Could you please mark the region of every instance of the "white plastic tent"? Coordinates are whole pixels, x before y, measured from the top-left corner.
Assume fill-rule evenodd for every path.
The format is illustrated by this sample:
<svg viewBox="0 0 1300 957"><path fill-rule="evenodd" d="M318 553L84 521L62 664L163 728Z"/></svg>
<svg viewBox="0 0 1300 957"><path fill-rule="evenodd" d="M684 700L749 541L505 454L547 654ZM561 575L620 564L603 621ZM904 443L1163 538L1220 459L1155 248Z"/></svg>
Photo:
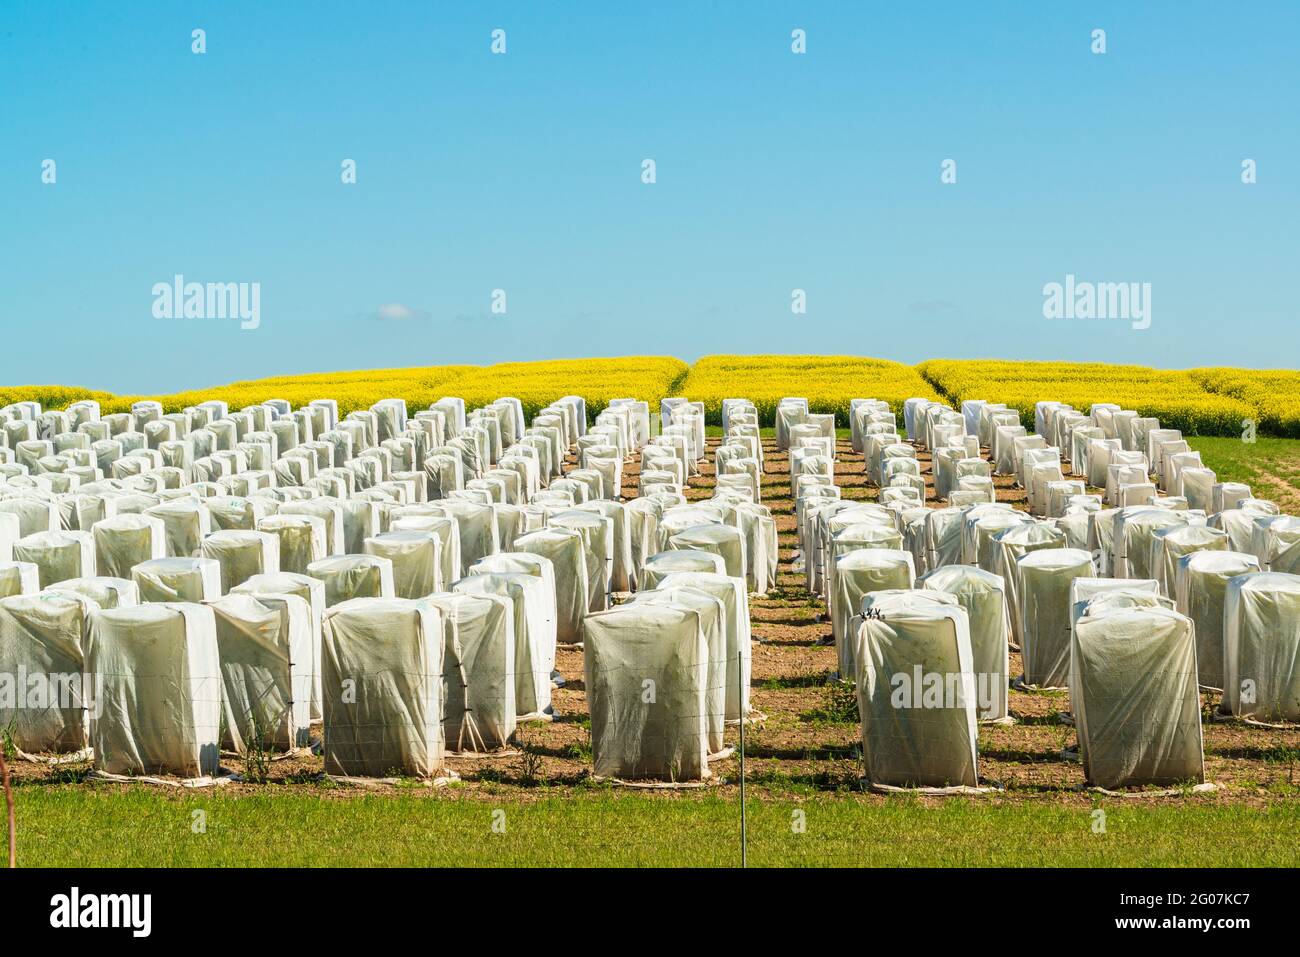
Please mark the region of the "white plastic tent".
<svg viewBox="0 0 1300 957"><path fill-rule="evenodd" d="M1223 688L1225 647L1224 634L1225 619L1224 612L1228 584L1235 577L1261 571L1257 557L1245 553L1216 550L1193 552L1179 559L1175 582L1175 591L1178 611L1189 618L1195 626L1198 672L1201 685L1214 689Z"/></svg>
<svg viewBox="0 0 1300 957"><path fill-rule="evenodd" d="M122 578L128 576L132 567L141 562L166 557L166 530L162 519L142 514L127 514L101 520L90 529L96 552L95 568L99 575Z"/></svg>
<svg viewBox="0 0 1300 957"><path fill-rule="evenodd" d="M601 776L631 779L654 778L677 782L700 780L709 777L706 695L708 676L708 650L698 613L683 607L635 603L592 614L584 620L585 681L591 718L591 735L595 773Z"/></svg>
<svg viewBox="0 0 1300 957"><path fill-rule="evenodd" d="M444 730L447 748L455 754L507 747L515 732L517 711L515 702L513 604L509 598L493 594L442 593L428 597L427 601L441 610L445 619L453 624L444 654Z"/></svg>
<svg viewBox="0 0 1300 957"><path fill-rule="evenodd" d="M418 599L443 590L444 584L441 577L441 539L433 532L411 531L392 531L366 539L364 545L365 554L386 558L392 563L394 595L399 598Z"/></svg>
<svg viewBox="0 0 1300 957"><path fill-rule="evenodd" d="M958 605L941 603L925 592L902 592L879 597L873 605L884 617L862 617L856 637L857 685L866 779L873 784L900 787L977 786L976 729L977 715L972 652L966 611Z"/></svg>
<svg viewBox="0 0 1300 957"><path fill-rule="evenodd" d="M917 581L917 587L946 593L953 596L967 611L980 720L993 721L1008 717L1009 650L1010 618L1005 592L1005 583L1001 577L968 565L950 565L932 570Z"/></svg>
<svg viewBox="0 0 1300 957"><path fill-rule="evenodd" d="M1069 677L1070 647L1070 599L1072 583L1075 579L1096 577L1090 553L1076 549L1045 549L1026 554L1017 561L1016 575L1021 601L1021 613L1024 629L1021 645L1025 684L1045 688L1066 687Z"/></svg>
<svg viewBox="0 0 1300 957"><path fill-rule="evenodd" d="M1300 576L1275 572L1257 572L1236 577L1228 581L1224 612L1224 679L1222 707L1224 711L1249 720L1267 723L1300 722Z"/></svg>
<svg viewBox="0 0 1300 957"><path fill-rule="evenodd" d="M216 599L223 593L221 579L221 565L216 560L207 558L165 558L142 563L131 568L132 581L138 586L141 602L198 602Z"/></svg>
<svg viewBox="0 0 1300 957"><path fill-rule="evenodd" d="M855 653L857 641L850 622L860 613L863 597L873 592L913 588L916 575L912 554L901 550L878 548L868 548L846 552L836 559L834 585L828 596L828 601L840 675L843 680L854 680L857 672Z"/></svg>
<svg viewBox="0 0 1300 957"><path fill-rule="evenodd" d="M279 572L279 539L274 535L263 532L233 529L214 532L201 543L201 556L218 562L221 569L221 585L223 594L253 575Z"/></svg>
<svg viewBox="0 0 1300 957"><path fill-rule="evenodd" d="M83 678L84 664L83 644L93 603L79 596L50 593L19 595L0 599L0 685L8 685L0 697L0 727L6 731L15 746L29 752L77 752L87 745L86 707L89 703ZM95 694L92 682L90 696Z"/></svg>
<svg viewBox="0 0 1300 957"><path fill-rule="evenodd" d="M546 528L517 538L513 546L516 552L536 555L550 562L553 572L556 639L559 643L575 644L581 641L581 623L588 611L589 589L584 542L581 535L574 530L559 528Z"/></svg>
<svg viewBox="0 0 1300 957"><path fill-rule="evenodd" d="M452 592L459 593L500 595L511 600L513 607L515 657L514 664L515 698L520 718L526 720L543 719L551 713L551 676L554 665L555 648L553 624L547 620L548 598L544 579L530 574L489 572L485 574L472 574L452 584Z"/></svg>
<svg viewBox="0 0 1300 957"><path fill-rule="evenodd" d="M316 633L309 603L294 595L231 594L210 603L214 616L222 680L222 698L225 717L225 744L242 754L250 747L286 749L308 745L312 691L314 685L312 644Z"/></svg>
<svg viewBox="0 0 1300 957"><path fill-rule="evenodd" d="M1107 608L1104 597L1075 621L1072 657L1072 706L1086 779L1104 788L1205 781L1194 631L1189 618L1164 608Z"/></svg>
<svg viewBox="0 0 1300 957"><path fill-rule="evenodd" d="M90 733L96 769L112 774L133 775L164 773L188 777L215 774L219 763L218 739L222 702L220 669L214 613L205 605L182 603L146 603L139 606L92 611L85 649L86 670L98 687L99 715L91 714Z"/></svg>
<svg viewBox="0 0 1300 957"><path fill-rule="evenodd" d="M307 575L323 582L327 607L357 598L395 598L392 561L384 557L362 554L349 554L325 559L308 566Z"/></svg>
<svg viewBox="0 0 1300 957"><path fill-rule="evenodd" d="M706 669L704 702L709 755L722 753L724 745L728 668L726 611L722 600L705 591L687 586L661 586L659 588L637 594L632 601L634 605L662 605L694 612L705 640L706 652Z"/></svg>
<svg viewBox="0 0 1300 957"><path fill-rule="evenodd" d="M350 599L327 609L323 624L322 669L325 773L361 777L383 777L395 772L418 777L431 777L440 767L443 759L442 696L445 638L442 612L433 603L387 597Z"/></svg>

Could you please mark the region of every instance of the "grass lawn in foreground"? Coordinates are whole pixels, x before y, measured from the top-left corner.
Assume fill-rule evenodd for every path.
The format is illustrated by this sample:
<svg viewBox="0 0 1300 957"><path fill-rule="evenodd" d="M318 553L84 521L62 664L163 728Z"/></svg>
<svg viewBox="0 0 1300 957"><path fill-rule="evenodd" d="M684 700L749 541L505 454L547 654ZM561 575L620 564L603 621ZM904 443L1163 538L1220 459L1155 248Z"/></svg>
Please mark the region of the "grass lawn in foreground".
<svg viewBox="0 0 1300 957"><path fill-rule="evenodd" d="M605 789L585 796L465 799L449 791L338 798L328 794L223 795L217 792L171 794L144 787L116 789L67 786L19 791L19 866L610 866L732 866L739 862L738 802L710 795L648 796ZM869 800L859 795L816 796L791 801L752 801L747 805L750 866L1297 866L1300 862L1300 803L1289 802L1264 808L1219 804L1198 796L1175 797L1156 805L1097 798L1096 808L1001 802L996 798L919 799L908 797ZM206 832L194 833L197 811L206 814ZM1104 833L1095 832L1097 807L1104 811ZM803 812L803 833L795 832L796 811Z"/></svg>

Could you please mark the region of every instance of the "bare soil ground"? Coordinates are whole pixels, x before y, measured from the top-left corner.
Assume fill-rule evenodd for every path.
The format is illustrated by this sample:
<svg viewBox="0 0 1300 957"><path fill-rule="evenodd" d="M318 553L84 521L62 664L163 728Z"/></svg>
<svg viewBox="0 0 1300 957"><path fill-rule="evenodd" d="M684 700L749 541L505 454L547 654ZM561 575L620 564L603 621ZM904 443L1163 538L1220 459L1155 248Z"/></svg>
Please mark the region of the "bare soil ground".
<svg viewBox="0 0 1300 957"><path fill-rule="evenodd" d="M795 536L787 454L766 439L762 497L777 519L780 543L778 585L764 598L750 597L754 639L751 702L766 719L746 729L746 792L753 797L786 799L819 792L841 793L850 800L880 802L889 798L860 792L859 727L834 706L830 677L836 666L834 647L821 642L831 634L824 607L805 590L803 575L792 570ZM522 802L600 787L591 780L590 736L581 651L559 650L557 666L567 683L554 691L555 721L523 725L518 734L520 753L498 757L448 760L462 780L451 788L418 788L415 781L367 789L322 782L322 760L315 756L275 762L267 784L235 783L224 786L229 793L266 793L268 788L308 791L332 798L414 788L435 798L507 797ZM1086 808L1098 799L1086 790L1081 765L1062 756L1063 747L1075 743L1075 730L1057 719L1069 705L1064 693L1023 693L1012 689L1009 703L1017 725L980 727L979 769L982 780L1004 790L968 801L1049 802ZM1295 801L1300 789L1300 731L1272 730L1210 720L1216 699L1202 697L1207 779L1221 786L1215 793L1195 795L1197 800L1259 808ZM875 500L878 491L866 481L862 456L840 440L835 478L849 500ZM55 768L19 762L13 772L19 788L83 780L87 765ZM715 776L708 793L735 794L740 762L734 757L710 764ZM711 453L690 482L689 499L710 498L714 477ZM1024 492L1004 478L996 478L997 498L1026 508ZM631 461L624 472L624 497L636 496L638 465ZM932 505L934 492L928 453L920 454ZM1182 800L1134 792L1130 800L1141 803ZM683 792L660 792L663 800L681 799ZM737 744L738 728L728 728L728 744ZM1019 673L1019 655L1012 653L1011 674ZM225 762L235 772L243 769L239 758Z"/></svg>

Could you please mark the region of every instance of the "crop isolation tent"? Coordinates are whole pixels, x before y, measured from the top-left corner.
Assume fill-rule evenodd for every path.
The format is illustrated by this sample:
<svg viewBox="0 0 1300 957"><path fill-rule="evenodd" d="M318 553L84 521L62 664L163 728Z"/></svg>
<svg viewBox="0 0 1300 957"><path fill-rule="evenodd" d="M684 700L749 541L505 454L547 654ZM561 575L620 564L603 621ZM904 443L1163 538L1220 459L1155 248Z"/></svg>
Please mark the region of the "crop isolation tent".
<svg viewBox="0 0 1300 957"><path fill-rule="evenodd" d="M412 599L421 598L443 589L440 555L441 542L438 536L430 532L412 531L392 531L365 539L364 553L386 558L392 563L394 592L396 597Z"/></svg>
<svg viewBox="0 0 1300 957"><path fill-rule="evenodd" d="M308 566L307 574L323 583L327 607L357 598L395 598L392 561L384 557L361 554L350 554L325 559Z"/></svg>
<svg viewBox="0 0 1300 957"><path fill-rule="evenodd" d="M442 612L431 603L407 599L366 597L348 600L327 609L323 625L322 668L325 770L327 774L378 778L395 772L418 777L432 777L443 759L442 714L443 659L445 639Z"/></svg>
<svg viewBox="0 0 1300 957"><path fill-rule="evenodd" d="M1046 549L1029 553L1017 562L1017 576L1021 589L1023 630L1022 653L1025 684L1045 688L1066 687L1069 675L1070 647L1070 598L1072 583L1075 579L1095 577L1090 553L1076 549Z"/></svg>
<svg viewBox="0 0 1300 957"><path fill-rule="evenodd" d="M1205 781L1194 631L1189 618L1163 607L1113 607L1114 596L1103 596L1093 601L1075 623L1072 651L1072 706L1086 779L1104 788Z"/></svg>
<svg viewBox="0 0 1300 957"><path fill-rule="evenodd" d="M83 643L93 602L78 596L47 593L0 598L0 683L9 686L0 696L0 725L11 738L15 746L29 752L78 751L86 746L87 734L83 677L84 665Z"/></svg>
<svg viewBox="0 0 1300 957"><path fill-rule="evenodd" d="M863 616L856 635L857 685L866 778L871 784L900 787L930 787L977 786L976 735L977 710L967 613L950 595L915 591L902 591L872 595L867 602L881 617Z"/></svg>
<svg viewBox="0 0 1300 957"><path fill-rule="evenodd" d="M222 681L225 732L223 744L243 754L249 747L287 749L307 746L314 680L312 643L314 636L312 613L309 603L294 595L272 595L230 594L209 604L214 612Z"/></svg>
<svg viewBox="0 0 1300 957"><path fill-rule="evenodd" d="M1004 582L1001 577L972 566L955 564L934 569L917 581L918 587L950 594L967 610L980 719L988 722L1008 718L1009 648L1010 620L1006 599Z"/></svg>
<svg viewBox="0 0 1300 957"><path fill-rule="evenodd" d="M96 575L93 538L89 532L58 531L32 533L13 544L13 560L32 563L38 568L39 585L43 588L64 580Z"/></svg>
<svg viewBox="0 0 1300 957"><path fill-rule="evenodd" d="M91 528L96 554L95 569L99 575L121 578L129 576L132 567L142 562L166 557L166 528L162 519L142 514L127 514L101 520Z"/></svg>
<svg viewBox="0 0 1300 957"><path fill-rule="evenodd" d="M1224 612L1227 589L1232 578L1260 571L1259 561L1255 556L1237 552L1217 550L1190 553L1179 560L1176 574L1175 591L1178 611L1192 620L1195 629L1199 681L1202 686L1221 690L1223 686L1225 646L1224 637Z"/></svg>
<svg viewBox="0 0 1300 957"><path fill-rule="evenodd" d="M201 545L201 556L217 561L221 570L221 586L223 594L254 575L279 572L279 539L270 533L245 530L224 530L215 532L207 537Z"/></svg>
<svg viewBox="0 0 1300 957"><path fill-rule="evenodd" d="M218 598L222 593L220 564L213 558L164 558L141 563L131 569L132 580L139 590L140 600L144 602L200 602Z"/></svg>
<svg viewBox="0 0 1300 957"><path fill-rule="evenodd" d="M678 606L635 603L592 614L584 621L585 684L590 712L593 756L596 775L618 778L651 778L676 782L700 780L709 777L706 697L708 678L708 650L698 613Z"/></svg>
<svg viewBox="0 0 1300 957"><path fill-rule="evenodd" d="M509 598L493 594L444 593L428 597L427 601L441 610L445 619L451 622L444 657L444 733L448 750L455 754L502 748L508 745L515 732L517 722L515 701L513 604Z"/></svg>
<svg viewBox="0 0 1300 957"><path fill-rule="evenodd" d="M308 566L314 562L324 559L327 555L326 521L313 515L286 514L282 512L259 521L257 531L274 535L278 539L279 571L304 575Z"/></svg>
<svg viewBox="0 0 1300 957"><path fill-rule="evenodd" d="M722 753L726 717L727 663L727 627L725 607L721 600L704 591L686 586L671 587L662 585L654 590L640 593L634 597L632 604L647 604L664 605L693 612L697 615L698 626L704 636L706 648L705 711L709 755Z"/></svg>
<svg viewBox="0 0 1300 957"><path fill-rule="evenodd" d="M1272 572L1258 572L1235 577L1228 582L1225 600L1225 641L1223 710L1242 718L1263 723L1300 722L1300 575Z"/></svg>
<svg viewBox="0 0 1300 957"><path fill-rule="evenodd" d="M140 604L139 590L133 581L105 576L96 576L76 579L68 579L53 586L46 591L52 594L56 593L77 595L89 599L102 608L128 607Z"/></svg>
<svg viewBox="0 0 1300 957"><path fill-rule="evenodd" d="M857 670L855 654L856 638L851 627L852 620L859 614L863 597L873 592L886 590L911 589L915 581L915 569L911 554L900 550L868 548L848 552L839 556L835 566L834 587L828 597L832 622L832 631L837 651L839 673L842 680L854 680Z"/></svg>
<svg viewBox="0 0 1300 957"><path fill-rule="evenodd" d="M178 601L92 611L85 649L86 671L97 685L99 715L91 715L90 730L96 770L121 775L168 773L186 777L214 774L218 768L222 691L215 619L210 607Z"/></svg>
<svg viewBox="0 0 1300 957"><path fill-rule="evenodd" d="M547 620L546 584L542 578L526 573L490 573L472 574L451 585L454 593L493 594L508 598L512 602L515 657L514 663L515 699L520 718L527 720L543 720L551 713L551 676L555 657L554 623Z"/></svg>
<svg viewBox="0 0 1300 957"><path fill-rule="evenodd" d="M726 564L724 558L716 553L698 549L681 549L661 552L650 556L645 563L642 573L643 580L641 584L644 591L655 588L668 576L680 572L702 572L726 575Z"/></svg>
<svg viewBox="0 0 1300 957"><path fill-rule="evenodd" d="M294 596L306 602L309 608L311 633L310 642L313 683L311 694L311 719L318 720L321 716L321 638L323 617L326 607L324 583L310 576L286 572L253 576L232 590L232 594L248 594L256 596Z"/></svg>
<svg viewBox="0 0 1300 957"><path fill-rule="evenodd" d="M676 572L666 576L657 587L668 589L679 587L696 588L722 601L725 610L726 640L725 656L726 662L726 720L736 723L750 714L749 692L751 672L751 626L747 593L742 582L724 574L709 572Z"/></svg>
<svg viewBox="0 0 1300 957"><path fill-rule="evenodd" d="M556 638L559 643L576 644L581 640L582 621L588 611L589 587L584 543L581 535L572 529L546 528L517 538L513 547L516 552L536 555L550 563L553 571Z"/></svg>

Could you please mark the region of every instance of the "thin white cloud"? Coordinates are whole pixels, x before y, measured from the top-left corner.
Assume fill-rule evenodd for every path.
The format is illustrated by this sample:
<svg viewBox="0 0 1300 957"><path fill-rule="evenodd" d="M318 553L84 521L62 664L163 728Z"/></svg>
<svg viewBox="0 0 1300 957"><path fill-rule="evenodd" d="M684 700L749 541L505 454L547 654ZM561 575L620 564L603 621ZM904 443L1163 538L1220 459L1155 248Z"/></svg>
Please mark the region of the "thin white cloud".
<svg viewBox="0 0 1300 957"><path fill-rule="evenodd" d="M429 319L430 315L427 311L419 310L402 303L393 302L383 304L377 307L372 316L375 320L386 321L420 321Z"/></svg>

